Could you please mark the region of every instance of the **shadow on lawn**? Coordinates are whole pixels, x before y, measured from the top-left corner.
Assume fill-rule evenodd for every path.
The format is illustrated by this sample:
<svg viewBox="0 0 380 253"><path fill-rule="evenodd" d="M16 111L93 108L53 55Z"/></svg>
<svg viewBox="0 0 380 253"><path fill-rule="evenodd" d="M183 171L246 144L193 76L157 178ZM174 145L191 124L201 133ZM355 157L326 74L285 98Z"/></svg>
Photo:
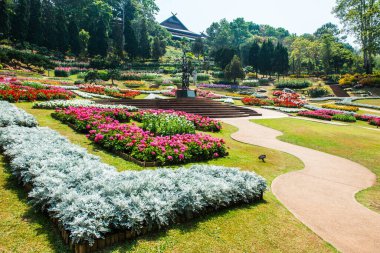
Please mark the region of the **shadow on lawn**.
<svg viewBox="0 0 380 253"><path fill-rule="evenodd" d="M37 208L28 203L28 195L26 191L23 187L12 174L6 181L4 186L5 190L9 191L13 194L17 195L18 200L22 203L27 205L27 210L23 214L21 218L23 222L26 222L33 225L35 231L37 235L46 235L46 237L49 241L52 248L54 252L70 252L69 247L64 244L62 240L59 232L57 228L51 221L49 217ZM4 166L4 173L10 175L11 172L9 165L4 156L1 160ZM30 249L30 251L36 251L36 249Z"/></svg>

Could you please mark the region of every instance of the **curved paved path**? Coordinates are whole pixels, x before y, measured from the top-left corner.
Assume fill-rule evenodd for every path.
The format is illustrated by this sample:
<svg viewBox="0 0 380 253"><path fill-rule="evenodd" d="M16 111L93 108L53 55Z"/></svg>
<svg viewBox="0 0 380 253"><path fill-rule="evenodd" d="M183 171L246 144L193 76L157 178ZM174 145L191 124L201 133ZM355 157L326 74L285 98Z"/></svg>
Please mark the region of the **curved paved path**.
<svg viewBox="0 0 380 253"><path fill-rule="evenodd" d="M349 160L292 144L282 142L276 138L283 133L248 121L256 117L250 118L221 119L226 123L238 127L239 131L232 135L233 139L246 143L265 147L282 151L294 155L303 161L305 165L304 170L289 173L279 176L272 182L271 189L274 194L297 218L325 240L342 252L380 252L380 215L368 209L357 202L354 197L357 192L373 185L376 179L375 175L366 168ZM263 118L268 118L263 110ZM273 119L273 112L268 116Z"/></svg>

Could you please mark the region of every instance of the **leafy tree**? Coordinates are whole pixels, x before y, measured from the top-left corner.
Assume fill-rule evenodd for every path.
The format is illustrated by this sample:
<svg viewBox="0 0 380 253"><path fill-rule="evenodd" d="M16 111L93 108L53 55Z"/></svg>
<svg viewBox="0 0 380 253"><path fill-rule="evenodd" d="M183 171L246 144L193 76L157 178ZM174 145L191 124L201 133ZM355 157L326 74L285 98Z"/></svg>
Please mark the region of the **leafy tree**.
<svg viewBox="0 0 380 253"><path fill-rule="evenodd" d="M365 72L370 75L373 71L373 57L380 48L380 2L375 0L337 0L334 12L344 25L346 32L353 33L362 46Z"/></svg>
<svg viewBox="0 0 380 253"><path fill-rule="evenodd" d="M237 52L233 49L229 48L222 48L216 51L212 54L214 58L216 63L220 68L225 69L225 68L231 61L236 53Z"/></svg>
<svg viewBox="0 0 380 253"><path fill-rule="evenodd" d="M12 20L12 34L15 39L20 41L23 42L26 40L28 33L28 26L29 10L28 1L26 0L18 0L16 1L15 2L15 7L14 14Z"/></svg>
<svg viewBox="0 0 380 253"><path fill-rule="evenodd" d="M90 34L86 31L83 28L79 33L80 49L80 54L83 56L85 56L87 52L88 44L90 38Z"/></svg>
<svg viewBox="0 0 380 253"><path fill-rule="evenodd" d="M144 18L141 22L140 36L138 37L140 38L139 43L139 56L144 59L147 59L151 57L151 46L148 33L147 30L147 24L145 19Z"/></svg>
<svg viewBox="0 0 380 253"><path fill-rule="evenodd" d="M41 1L39 0L30 0L30 9L29 26L27 40L31 43L38 45L42 44L41 43L41 34L42 30L41 15Z"/></svg>
<svg viewBox="0 0 380 253"><path fill-rule="evenodd" d="M233 79L234 83L236 83L236 79L239 78L243 78L245 77L245 73L242 67L240 59L237 55L234 55L232 60L231 60L230 64L227 65L225 69L225 75L227 79Z"/></svg>
<svg viewBox="0 0 380 253"><path fill-rule="evenodd" d="M74 19L71 19L68 26L69 39L69 43L70 47L72 53L77 56L80 54L81 50L81 44L79 34L79 30L77 25Z"/></svg>
<svg viewBox="0 0 380 253"><path fill-rule="evenodd" d="M8 1L4 0L1 0L0 3L0 35L1 33L3 37L7 37L9 33L10 28L9 9ZM1 34L0 36L1 38Z"/></svg>
<svg viewBox="0 0 380 253"><path fill-rule="evenodd" d="M152 48L152 55L153 59L157 60L164 55L165 55L166 51L166 46L165 42L160 39L159 37L155 37L153 41Z"/></svg>
<svg viewBox="0 0 380 253"><path fill-rule="evenodd" d="M335 37L339 36L340 32L340 31L337 25L331 23L327 23L318 28L314 34L315 37L318 38L322 38L323 36L324 35L329 34Z"/></svg>
<svg viewBox="0 0 380 253"><path fill-rule="evenodd" d="M203 55L205 50L205 46L204 45L203 40L202 38L198 38L192 43L192 47L191 48L193 53L197 56L199 62L199 59L200 55Z"/></svg>
<svg viewBox="0 0 380 253"><path fill-rule="evenodd" d="M259 61L260 47L257 41L254 41L254 42L251 47L249 53L249 63L255 70L256 74L256 78L258 77L259 65Z"/></svg>

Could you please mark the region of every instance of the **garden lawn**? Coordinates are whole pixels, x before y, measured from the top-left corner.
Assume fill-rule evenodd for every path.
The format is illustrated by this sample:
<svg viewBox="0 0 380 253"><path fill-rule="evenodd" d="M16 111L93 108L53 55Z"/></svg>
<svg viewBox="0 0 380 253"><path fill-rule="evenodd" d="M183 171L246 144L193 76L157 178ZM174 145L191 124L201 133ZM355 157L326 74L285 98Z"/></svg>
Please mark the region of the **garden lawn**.
<svg viewBox="0 0 380 253"><path fill-rule="evenodd" d="M380 99L366 99L362 100L358 100L354 101L354 103L358 103L372 105L380 106Z"/></svg>
<svg viewBox="0 0 380 253"><path fill-rule="evenodd" d="M140 237L118 246L107 249L102 252L335 252L334 248L322 240L297 220L271 193L267 192L263 202L222 211L179 225L172 226L167 230ZM65 252L69 249L63 245L56 230L54 230L48 218L38 212L34 213L34 208L26 204L26 195L23 190L5 169L4 164L0 164L0 233L4 236L1 242L0 251L23 252L27 251L32 252ZM253 146L233 141L229 136L238 129L224 124L222 133L213 133L212 135L224 138L230 148L230 156L208 162L208 164L239 167L245 170L253 170L266 178L270 182L278 175L294 170L301 169L303 165L301 161L292 156L281 152ZM87 148L90 153L100 156L102 161L114 166L121 170L141 170L141 168L101 150L97 150L84 135L75 133L71 128L58 122L50 116L51 110L43 110L31 109L31 103L16 104L35 116L42 126L48 126L64 135L74 143ZM264 153L268 155L267 163L260 162L257 157Z"/></svg>
<svg viewBox="0 0 380 253"><path fill-rule="evenodd" d="M380 158L380 132L373 129L366 129L362 127L371 127L365 122L359 122L351 124L348 126L338 126L306 121L302 121L289 118L284 119L254 120L253 122L281 131L285 134L279 137L280 140L298 145L325 152L334 155L346 158L363 165L377 175L377 180L376 185L360 192L356 195L357 200L364 205L373 210L380 213Z"/></svg>

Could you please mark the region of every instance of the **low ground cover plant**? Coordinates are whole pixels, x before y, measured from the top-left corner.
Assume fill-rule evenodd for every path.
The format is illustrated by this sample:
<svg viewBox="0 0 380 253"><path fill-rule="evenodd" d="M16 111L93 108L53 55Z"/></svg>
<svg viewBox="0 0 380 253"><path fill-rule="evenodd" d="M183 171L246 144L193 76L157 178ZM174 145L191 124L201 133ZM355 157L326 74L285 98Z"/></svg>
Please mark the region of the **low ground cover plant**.
<svg viewBox="0 0 380 253"><path fill-rule="evenodd" d="M18 109L17 107L5 101L0 101L0 127L4 127L12 125L16 125L28 127L34 127L38 125L37 122L33 116L27 113L23 110Z"/></svg>
<svg viewBox="0 0 380 253"><path fill-rule="evenodd" d="M118 173L115 168L102 163L99 158L88 154L85 149L77 147L56 132L47 128L28 128L16 126L0 128L0 147L5 151L4 155L10 160L10 170L21 182L32 186L29 198L34 205L48 212L51 217L57 219L61 227L68 232L73 243L86 243L93 244L96 238L104 238L106 234L118 231L129 230L134 234L138 234L145 230L149 231L163 228L182 218L188 218L208 210L215 210L228 207L236 204L253 202L261 197L267 186L265 179L253 173L241 171L237 169L203 165L193 166L189 168L148 170L140 172L128 171Z"/></svg>
<svg viewBox="0 0 380 253"><path fill-rule="evenodd" d="M138 110L138 108L134 106L118 105L96 104L95 101L89 100L53 100L55 101L37 102L33 104L33 109L55 109L59 108L80 107L91 107L105 109L125 109L129 111L129 112Z"/></svg>

